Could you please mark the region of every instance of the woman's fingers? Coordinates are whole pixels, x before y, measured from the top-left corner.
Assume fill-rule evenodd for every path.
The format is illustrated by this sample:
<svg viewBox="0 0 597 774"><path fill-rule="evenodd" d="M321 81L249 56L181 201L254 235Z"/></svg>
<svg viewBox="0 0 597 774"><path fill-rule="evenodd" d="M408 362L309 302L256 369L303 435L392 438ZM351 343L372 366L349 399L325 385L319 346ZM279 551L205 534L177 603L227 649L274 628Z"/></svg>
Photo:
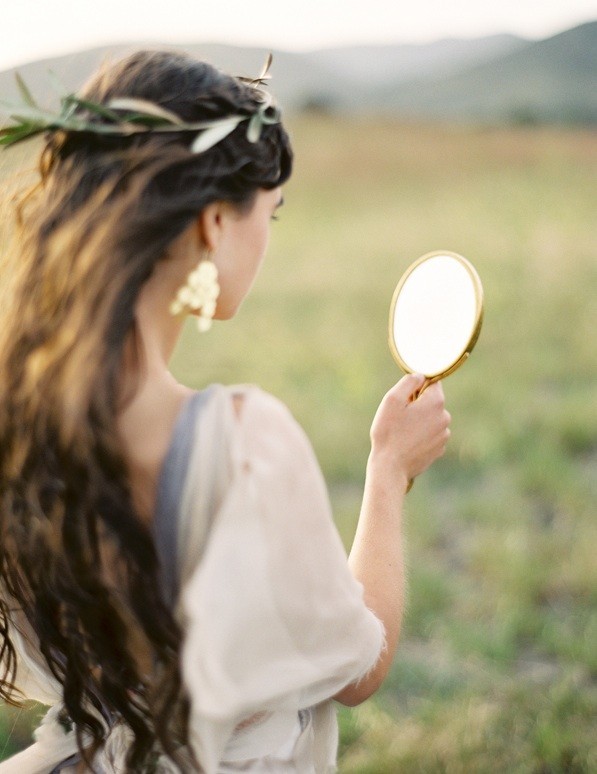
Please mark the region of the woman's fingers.
<svg viewBox="0 0 597 774"><path fill-rule="evenodd" d="M425 383L425 377L418 374L411 374L402 378L384 397L379 407L371 428L372 448L373 453L382 453L385 459L393 461L394 469L400 469L411 478L418 475L431 465L437 458L443 455L450 436L450 413L446 411L443 389L440 383L435 383L426 388L418 398L419 392Z"/></svg>
<svg viewBox="0 0 597 774"><path fill-rule="evenodd" d="M390 392L395 391L396 397L399 400L405 403L411 402L416 399L419 391L425 382L425 377L420 374L406 374L395 386Z"/></svg>

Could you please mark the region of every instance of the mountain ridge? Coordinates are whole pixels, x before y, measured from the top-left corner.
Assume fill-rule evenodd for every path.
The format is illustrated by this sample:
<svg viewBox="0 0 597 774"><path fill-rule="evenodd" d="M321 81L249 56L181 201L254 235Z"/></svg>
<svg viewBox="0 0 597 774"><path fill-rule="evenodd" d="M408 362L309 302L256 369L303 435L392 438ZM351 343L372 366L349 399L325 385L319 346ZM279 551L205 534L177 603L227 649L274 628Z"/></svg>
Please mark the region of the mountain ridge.
<svg viewBox="0 0 597 774"><path fill-rule="evenodd" d="M541 122L571 121L592 124L597 123L597 22L592 22L571 29L545 39L529 43L493 60L478 63L459 73L441 75L432 80L416 79L406 84L399 80L382 88L370 98L373 103L386 102L388 110L422 118L456 120L461 113L470 118L492 122L498 120L519 120Z"/></svg>
<svg viewBox="0 0 597 774"><path fill-rule="evenodd" d="M585 23L538 41L505 34L469 39L448 38L425 44L404 44L376 46L345 46L301 52L274 50L272 91L286 110L316 109L349 114L382 113L410 119L479 122L529 121L597 123L597 21ZM236 74L257 73L267 52L265 48L210 43L170 44L136 42L114 44L41 60L0 72L0 96L9 101L18 98L14 75L17 70L42 104L56 107L58 99L51 92L48 70L52 70L68 91L76 91L92 71L107 57L117 58L141 47L183 50ZM7 111L0 106L0 117Z"/></svg>

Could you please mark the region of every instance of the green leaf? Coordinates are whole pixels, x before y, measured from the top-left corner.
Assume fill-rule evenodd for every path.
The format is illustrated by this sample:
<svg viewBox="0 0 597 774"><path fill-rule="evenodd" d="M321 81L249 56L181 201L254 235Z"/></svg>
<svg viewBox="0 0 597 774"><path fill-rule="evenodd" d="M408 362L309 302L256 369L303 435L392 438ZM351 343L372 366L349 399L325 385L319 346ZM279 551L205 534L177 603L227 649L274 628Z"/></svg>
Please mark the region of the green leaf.
<svg viewBox="0 0 597 774"><path fill-rule="evenodd" d="M234 116L230 118L211 124L210 128L206 129L199 134L191 146L191 152L196 153L201 153L212 147L231 133L244 118L241 116Z"/></svg>
<svg viewBox="0 0 597 774"><path fill-rule="evenodd" d="M180 127L175 127L170 124L164 124L164 119L153 116L136 113L134 114L129 114L122 116L120 120L123 126L126 126L130 124L135 124L150 128L155 127L159 128L176 130Z"/></svg>
<svg viewBox="0 0 597 774"><path fill-rule="evenodd" d="M73 94L67 94L61 98L61 107L60 120L67 121L71 119L75 112L78 104Z"/></svg>
<svg viewBox="0 0 597 774"><path fill-rule="evenodd" d="M27 128L22 125L18 125L20 126L16 126L4 127L0 128L0 137L8 138L14 135L23 133Z"/></svg>
<svg viewBox="0 0 597 774"><path fill-rule="evenodd" d="M258 141L260 137L261 133L262 125L261 116L259 112L257 112L251 116L247 130L247 138L249 142L254 143Z"/></svg>
<svg viewBox="0 0 597 774"><path fill-rule="evenodd" d="M122 124L111 124L93 123L77 119L77 117L73 117L66 121L57 122L54 127L72 132L86 132L99 135L126 136L142 130L135 127Z"/></svg>
<svg viewBox="0 0 597 774"><path fill-rule="evenodd" d="M34 126L27 126L21 125L19 126L0 129L0 145L7 147L23 140L29 139L31 137L44 131L44 127Z"/></svg>
<svg viewBox="0 0 597 774"><path fill-rule="evenodd" d="M74 104L88 110L90 112L112 121L116 123L120 121L120 117L111 110L104 106L81 98L73 94L68 96L65 100L65 104L71 105Z"/></svg>
<svg viewBox="0 0 597 774"><path fill-rule="evenodd" d="M180 126L184 126L184 122L174 113L160 106L146 100L133 98L119 98L111 100L108 104L108 108L115 110L128 110L137 115L151 117L155 119L161 119L173 124ZM126 120L132 120L129 116Z"/></svg>
<svg viewBox="0 0 597 774"><path fill-rule="evenodd" d="M57 117L54 113L37 108L29 107L25 105L11 105L11 111L8 116L15 121L28 121L32 120L38 123L45 122L43 123L55 122Z"/></svg>
<svg viewBox="0 0 597 774"><path fill-rule="evenodd" d="M25 103L31 107L36 108L38 107L30 91L19 73L15 71L15 77L19 91Z"/></svg>

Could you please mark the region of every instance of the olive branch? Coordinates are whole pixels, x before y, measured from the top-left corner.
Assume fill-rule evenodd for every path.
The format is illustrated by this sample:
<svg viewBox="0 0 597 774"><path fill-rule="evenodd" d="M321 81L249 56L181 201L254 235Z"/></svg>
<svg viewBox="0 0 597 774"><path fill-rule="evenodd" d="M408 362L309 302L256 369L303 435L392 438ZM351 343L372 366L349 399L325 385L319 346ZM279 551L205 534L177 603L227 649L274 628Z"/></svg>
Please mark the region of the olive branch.
<svg viewBox="0 0 597 774"><path fill-rule="evenodd" d="M41 133L60 131L119 137L126 137L138 134L184 132L197 134L190 146L190 151L197 154L208 150L227 136L242 122L248 121L246 136L250 143L256 143L260 138L263 126L281 122L281 114L271 95L261 87L271 76L267 74L273 58L270 52L259 76L254 79L243 77L237 79L253 87L259 96L260 103L254 113L243 115L231 115L218 119L196 122L185 122L173 112L147 100L127 97L113 99L104 104L99 104L70 93L60 98L60 111L56 113L40 107L19 73L15 74L17 86L24 104L17 105L0 100L10 110L9 117L13 124L0 129L0 145L7 147L31 138ZM55 76L50 72L51 77L56 81Z"/></svg>

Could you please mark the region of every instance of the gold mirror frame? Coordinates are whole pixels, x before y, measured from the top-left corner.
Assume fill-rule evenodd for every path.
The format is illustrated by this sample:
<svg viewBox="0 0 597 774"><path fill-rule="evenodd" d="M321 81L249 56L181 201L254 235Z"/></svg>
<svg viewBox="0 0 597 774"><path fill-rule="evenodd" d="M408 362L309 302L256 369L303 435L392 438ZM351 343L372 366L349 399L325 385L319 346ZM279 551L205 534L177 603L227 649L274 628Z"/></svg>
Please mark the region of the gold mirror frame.
<svg viewBox="0 0 597 774"><path fill-rule="evenodd" d="M451 257L457 261L465 268L473 283L476 304L475 319L472 332L468 342L460 354L449 367L441 372L430 374L424 374L426 378L425 387L444 378L454 372L467 360L477 341L481 330L484 310L484 297L482 283L476 270L468 260L461 255L452 251L438 250L427 253L419 258L409 266L402 276L394 292L390 307L388 331L388 342L391 353L395 361L405 373L413 373L412 369L403 361L396 347L394 336L394 324L395 310L400 292L405 283L413 272L417 268L423 263L435 257L444 256Z"/></svg>

